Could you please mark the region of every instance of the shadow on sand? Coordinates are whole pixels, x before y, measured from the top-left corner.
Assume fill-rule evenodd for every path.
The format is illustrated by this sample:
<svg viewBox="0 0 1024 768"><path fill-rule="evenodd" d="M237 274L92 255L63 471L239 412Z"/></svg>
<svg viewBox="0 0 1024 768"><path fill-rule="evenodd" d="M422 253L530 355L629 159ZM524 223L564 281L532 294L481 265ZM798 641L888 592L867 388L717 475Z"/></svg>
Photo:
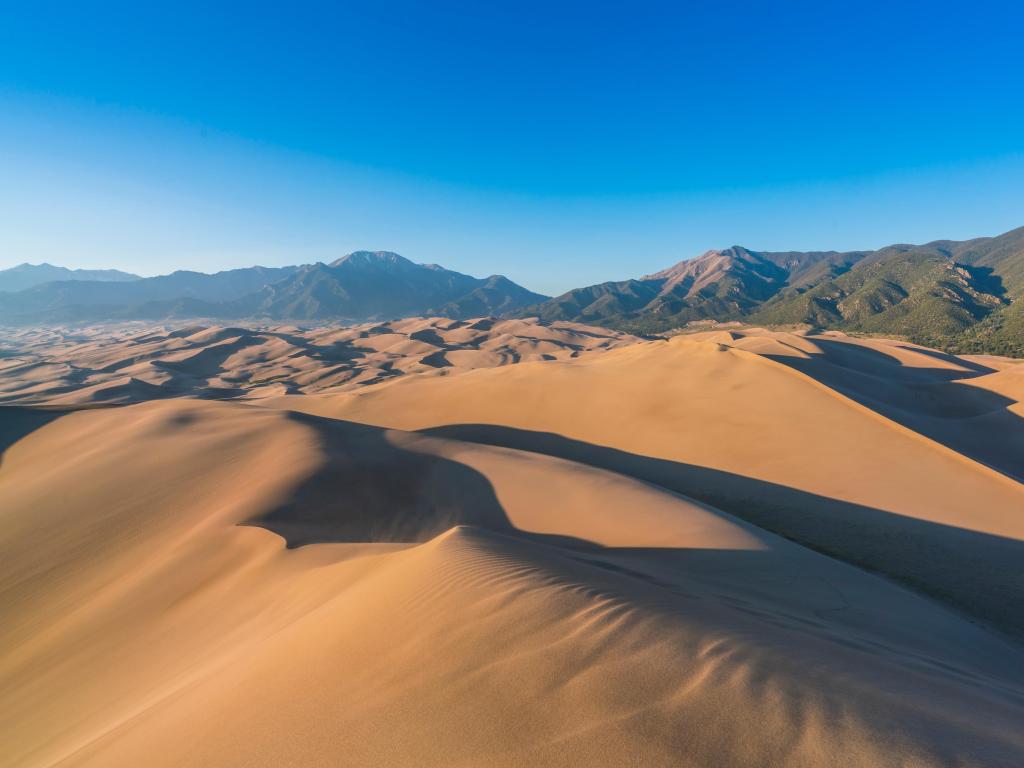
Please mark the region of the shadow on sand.
<svg viewBox="0 0 1024 768"><path fill-rule="evenodd" d="M1024 542L922 520L720 470L629 453L552 434L491 425L463 424L422 430L424 434L533 452L620 473L708 503L751 523L820 552L896 580L940 600L1018 637L1024 637L1024 568Z"/></svg>
<svg viewBox="0 0 1024 768"><path fill-rule="evenodd" d="M0 467L2 467L5 453L8 449L20 440L40 428L62 416L68 411L64 409L55 409L0 405Z"/></svg>
<svg viewBox="0 0 1024 768"><path fill-rule="evenodd" d="M491 425L461 424L408 433L294 412L288 416L313 429L326 458L277 507L245 524L261 526L283 537L289 547L328 542L423 542L454 526L468 524L581 552L616 552L581 539L524 533L513 527L488 478L472 468L438 454L428 437L447 438L532 452L616 472L701 500L751 523L830 556L895 579L1013 635L1024 638L1024 568L1024 542L925 521L715 469L634 454L552 434ZM50 409L0 406L0 454L22 438L67 413L69 409ZM552 514L557 514L559 498L551 498ZM672 549L658 556L671 557Z"/></svg>
<svg viewBox="0 0 1024 768"><path fill-rule="evenodd" d="M902 425L1019 481L1024 483L1024 419L1008 409L1018 401L982 388L959 383L995 372L992 368L933 350L913 348L915 352L942 362L967 367L966 372L943 367L914 367L903 365L900 360L877 349L815 337L812 342L822 351L805 358L767 354L768 358L799 371L849 398Z"/></svg>

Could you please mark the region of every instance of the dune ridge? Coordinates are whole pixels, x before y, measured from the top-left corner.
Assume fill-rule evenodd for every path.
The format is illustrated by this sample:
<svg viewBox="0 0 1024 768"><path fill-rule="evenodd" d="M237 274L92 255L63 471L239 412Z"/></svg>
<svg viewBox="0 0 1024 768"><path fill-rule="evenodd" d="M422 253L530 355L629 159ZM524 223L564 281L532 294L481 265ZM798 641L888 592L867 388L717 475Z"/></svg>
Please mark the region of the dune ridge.
<svg viewBox="0 0 1024 768"><path fill-rule="evenodd" d="M827 375L818 367L797 368L777 354L779 337L755 330L733 333L726 344L718 332L636 344L568 365L471 372L449 382L398 382L388 389L332 398L285 398L274 402L313 413L540 452L623 472L699 499L814 548L908 583L1014 633L1024 632L1018 605L1024 586L1014 565L1024 533L1024 486L1012 478L1020 458L1011 449L1022 433L1019 404L1000 396L980 415L942 419L919 412L904 414L827 386ZM970 398L973 392L957 380L948 383L948 362L910 350L923 375ZM989 439L1004 451L984 464L955 449ZM823 340L852 348L887 349L887 344L830 333ZM782 336L795 347L822 344L822 338L790 334ZM991 437L993 424L1000 425L1007 435ZM770 343L768 356L753 350ZM1000 462L1009 472L994 471Z"/></svg>
<svg viewBox="0 0 1024 768"><path fill-rule="evenodd" d="M257 398L274 395L336 392L384 383L410 373L443 375L481 367L495 367L526 361L570 359L592 352L629 344L638 339L628 334L565 322L545 323L533 319L507 320L484 317L461 321L444 318L412 318L351 326L189 326L177 328L132 324L70 328L6 328L4 349L0 349L0 403L40 404L127 403L166 397L189 396L219 399Z"/></svg>
<svg viewBox="0 0 1024 768"><path fill-rule="evenodd" d="M288 343L280 330L251 343L229 328L140 331L106 342L90 334L83 351L92 371L139 363L123 351L133 345L165 365L190 369L191 397L131 393L140 401L121 404L97 397L91 377L18 391L0 419L0 766L560 765L1017 766L1024 756L1024 657L1020 622L1024 487L1014 479L1019 412L1016 362L954 358L896 342L746 329L644 341L578 329L568 337L584 347L556 359L458 370L444 377L416 366L383 382L291 395L246 392L213 399L203 388L265 344ZM570 331L539 326L441 328L418 319L389 328L404 351L477 337L538 341ZM978 447L994 424L1007 430L983 456Z"/></svg>

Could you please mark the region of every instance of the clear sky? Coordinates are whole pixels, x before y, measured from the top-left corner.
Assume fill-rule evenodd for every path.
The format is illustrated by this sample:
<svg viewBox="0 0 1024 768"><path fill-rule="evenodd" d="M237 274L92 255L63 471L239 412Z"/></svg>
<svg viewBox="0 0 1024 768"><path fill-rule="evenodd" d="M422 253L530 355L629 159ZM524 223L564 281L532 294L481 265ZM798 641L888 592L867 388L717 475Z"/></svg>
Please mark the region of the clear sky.
<svg viewBox="0 0 1024 768"><path fill-rule="evenodd" d="M1024 10L1020 2L680 2L549 2L173 3L0 3L0 268L31 260L81 267L114 267L144 273L327 261L354 249L387 249L477 275L501 272L533 289L551 293L583 284L644 274L714 247L742 244L755 249L845 249L995 234L1024 224Z"/></svg>

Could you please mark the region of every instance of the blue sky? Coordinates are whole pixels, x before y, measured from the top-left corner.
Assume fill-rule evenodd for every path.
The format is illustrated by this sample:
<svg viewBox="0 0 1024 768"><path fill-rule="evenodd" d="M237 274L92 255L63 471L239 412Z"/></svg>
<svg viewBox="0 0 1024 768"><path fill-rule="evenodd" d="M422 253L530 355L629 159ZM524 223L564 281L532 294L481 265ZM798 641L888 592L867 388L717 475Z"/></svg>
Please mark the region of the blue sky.
<svg viewBox="0 0 1024 768"><path fill-rule="evenodd" d="M899 242L995 234L1024 224L1024 13L1019 4L979 2L657 3L174 3L44 3L0 5L0 268L29 260L89 267L111 266L145 273L329 260L356 248L388 249L478 275L499 272L544 293L650 272L713 247L741 244L760 249L864 248Z"/></svg>

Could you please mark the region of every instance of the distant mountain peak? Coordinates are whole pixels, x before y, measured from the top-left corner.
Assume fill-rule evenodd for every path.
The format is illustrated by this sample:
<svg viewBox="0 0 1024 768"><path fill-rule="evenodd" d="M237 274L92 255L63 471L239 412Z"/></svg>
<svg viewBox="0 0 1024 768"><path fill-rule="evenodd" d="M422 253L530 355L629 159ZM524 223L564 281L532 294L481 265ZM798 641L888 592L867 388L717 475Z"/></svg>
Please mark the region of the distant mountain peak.
<svg viewBox="0 0 1024 768"><path fill-rule="evenodd" d="M403 267L410 266L415 266L413 262L396 253L388 251L372 251L360 250L347 254L328 265L334 269L342 266L355 267L364 267L399 266Z"/></svg>
<svg viewBox="0 0 1024 768"><path fill-rule="evenodd" d="M962 242L942 240L918 246L898 244L871 251L754 251L738 245L708 251L641 278L580 287L526 310L546 320L567 320L652 332L676 328L701 320L739 320L767 324L797 324L894 334L933 346L948 343L963 349L1020 355L1024 348L1024 227L993 238L977 238Z"/></svg>
<svg viewBox="0 0 1024 768"><path fill-rule="evenodd" d="M182 271L164 276L136 280L116 286L83 282L77 274L55 267L55 274L44 276L48 283L0 302L0 317L10 323L180 317L266 317L297 320L345 320L389 318L425 314L441 314L453 317L489 315L514 311L549 298L525 289L502 276L477 278L434 265L419 265L392 251L355 251L333 262L278 268L254 267L211 274ZM10 284L14 275L0 271L0 291L5 273Z"/></svg>
<svg viewBox="0 0 1024 768"><path fill-rule="evenodd" d="M51 282L63 281L124 282L138 280L140 276L111 269L96 270L82 269L70 269L44 262L39 264L25 262L11 268L0 270L0 292L16 292Z"/></svg>
<svg viewBox="0 0 1024 768"><path fill-rule="evenodd" d="M654 273L638 278L643 281L650 280L672 279L676 277L698 273L705 270L710 265L715 265L737 259L747 260L756 254L743 246L735 245L725 249L715 249L709 250L695 257L682 260L669 267Z"/></svg>

